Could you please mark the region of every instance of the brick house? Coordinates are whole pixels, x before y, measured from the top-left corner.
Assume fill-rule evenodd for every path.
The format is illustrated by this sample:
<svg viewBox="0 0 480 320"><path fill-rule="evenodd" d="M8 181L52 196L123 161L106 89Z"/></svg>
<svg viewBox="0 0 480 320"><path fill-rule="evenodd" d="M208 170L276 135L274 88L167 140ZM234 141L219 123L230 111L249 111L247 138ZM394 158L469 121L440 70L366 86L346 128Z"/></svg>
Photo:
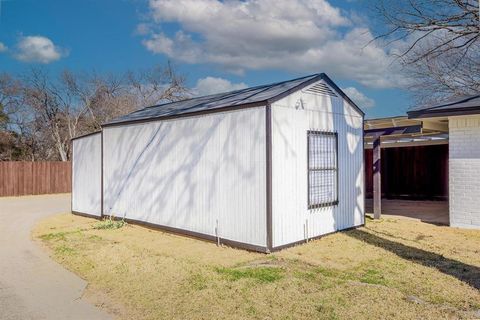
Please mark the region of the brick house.
<svg viewBox="0 0 480 320"><path fill-rule="evenodd" d="M412 109L408 113L408 118L417 120L434 122L439 124L447 123L449 143L448 156L449 186L449 212L450 226L456 227L480 229L480 95L471 96L452 99L436 105L424 106Z"/></svg>

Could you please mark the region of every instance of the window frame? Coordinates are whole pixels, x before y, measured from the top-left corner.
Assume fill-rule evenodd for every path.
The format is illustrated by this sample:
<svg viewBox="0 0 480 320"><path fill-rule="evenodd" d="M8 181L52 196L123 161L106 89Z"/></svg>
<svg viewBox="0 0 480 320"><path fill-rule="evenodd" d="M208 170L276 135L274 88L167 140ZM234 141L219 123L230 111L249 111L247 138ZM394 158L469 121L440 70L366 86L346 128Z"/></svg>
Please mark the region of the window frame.
<svg viewBox="0 0 480 320"><path fill-rule="evenodd" d="M337 206L339 202L339 169L338 146L338 132L325 131L313 130L307 130L307 201L308 209L314 209L328 207ZM327 136L334 136L335 140L335 161L336 161L334 169L310 169L310 135ZM321 203L311 203L310 186L310 172L314 171L335 171L335 200L333 201Z"/></svg>

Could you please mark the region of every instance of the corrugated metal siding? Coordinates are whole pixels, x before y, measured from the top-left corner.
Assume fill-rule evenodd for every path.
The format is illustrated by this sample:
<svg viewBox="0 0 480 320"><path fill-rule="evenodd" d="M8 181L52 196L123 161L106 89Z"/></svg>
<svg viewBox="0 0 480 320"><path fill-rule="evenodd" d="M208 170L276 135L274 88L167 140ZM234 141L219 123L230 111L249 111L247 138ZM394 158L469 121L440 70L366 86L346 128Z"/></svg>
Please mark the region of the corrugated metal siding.
<svg viewBox="0 0 480 320"><path fill-rule="evenodd" d="M342 98L308 93L303 90L291 95L277 102L272 105L272 196L273 200L272 209L273 246L277 247L298 241L347 228L364 224L364 183L362 129L362 116ZM338 133L338 139L339 204L335 206L309 210L307 199L307 130L333 131Z"/></svg>
<svg viewBox="0 0 480 320"><path fill-rule="evenodd" d="M265 107L248 109L173 120L104 128L104 213L152 223L215 236L215 228L218 220L219 236L226 239L265 247L266 237L266 213L265 192L266 188L265 121Z"/></svg>
<svg viewBox="0 0 480 320"><path fill-rule="evenodd" d="M72 211L75 211L96 216L101 216L101 133L95 134L76 139L72 141L73 147L72 176Z"/></svg>

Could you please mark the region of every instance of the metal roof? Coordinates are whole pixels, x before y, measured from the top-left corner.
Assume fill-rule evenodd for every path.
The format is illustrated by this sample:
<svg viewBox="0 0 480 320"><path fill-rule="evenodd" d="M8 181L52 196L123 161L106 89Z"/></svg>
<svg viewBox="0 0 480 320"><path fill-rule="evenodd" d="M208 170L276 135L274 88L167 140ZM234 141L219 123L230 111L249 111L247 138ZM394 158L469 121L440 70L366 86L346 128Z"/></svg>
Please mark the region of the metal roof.
<svg viewBox="0 0 480 320"><path fill-rule="evenodd" d="M398 136L405 135L418 134L422 133L422 125L420 124L421 125L405 126L386 128L376 129L364 130L364 136L366 139L370 138L375 139L382 136L386 136L393 135Z"/></svg>
<svg viewBox="0 0 480 320"><path fill-rule="evenodd" d="M409 119L404 116L399 116L395 117L369 119L364 121L364 144L367 149L373 147L373 141L380 137L381 141L381 148L394 147L425 145L432 145L448 143L448 133L435 126L431 126L432 119L424 120Z"/></svg>
<svg viewBox="0 0 480 320"><path fill-rule="evenodd" d="M369 119L365 119L364 124L364 131L375 129L379 129L397 127L401 127L418 125L422 123L421 120L416 120L410 119L406 116L396 116L392 117L378 118Z"/></svg>
<svg viewBox="0 0 480 320"><path fill-rule="evenodd" d="M450 116L457 115L480 114L480 95L473 95L469 96L455 97L438 104L415 107L410 109L407 113L409 118L424 118L429 117Z"/></svg>
<svg viewBox="0 0 480 320"><path fill-rule="evenodd" d="M291 93L320 80L324 80L327 83L353 106L363 115L364 113L341 91L326 74L320 73L286 81L228 92L199 97L147 107L123 116L114 119L102 125L107 126L136 122L144 122L154 120L177 117L185 115L190 115L208 112L220 111L237 108L266 105L282 98Z"/></svg>

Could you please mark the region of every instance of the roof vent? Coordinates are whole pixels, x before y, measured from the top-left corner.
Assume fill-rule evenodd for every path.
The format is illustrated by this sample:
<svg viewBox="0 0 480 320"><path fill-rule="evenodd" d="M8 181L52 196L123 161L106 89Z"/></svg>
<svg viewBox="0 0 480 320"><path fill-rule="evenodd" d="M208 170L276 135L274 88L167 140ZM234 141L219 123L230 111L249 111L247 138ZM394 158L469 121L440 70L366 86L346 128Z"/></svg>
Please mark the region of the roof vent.
<svg viewBox="0 0 480 320"><path fill-rule="evenodd" d="M337 96L334 91L330 89L330 87L323 83L320 82L310 87L304 91L304 92L312 94L318 94L322 95L333 96L337 97Z"/></svg>

